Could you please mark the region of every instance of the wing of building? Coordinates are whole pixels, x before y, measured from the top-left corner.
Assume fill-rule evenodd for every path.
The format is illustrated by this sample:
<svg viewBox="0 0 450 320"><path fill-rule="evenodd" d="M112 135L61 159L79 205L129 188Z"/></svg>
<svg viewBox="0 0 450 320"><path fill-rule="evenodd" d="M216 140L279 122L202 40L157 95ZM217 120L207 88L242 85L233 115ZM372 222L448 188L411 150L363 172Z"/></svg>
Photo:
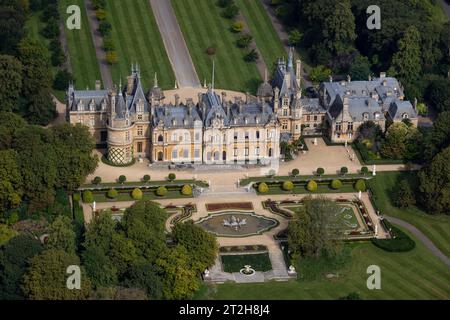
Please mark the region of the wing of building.
<svg viewBox="0 0 450 320"><path fill-rule="evenodd" d="M76 91L72 84L67 91L67 108L69 121L73 124L79 123L89 127L99 146L106 147L108 160L118 165L131 163L135 158L148 158L154 163L243 164L249 163L268 164L280 157L280 141L292 142L304 135L326 134L333 142L351 141L356 137L359 125L367 121L374 121L383 127L386 120L399 121L408 118L417 126L417 114L414 106L404 100L403 89L396 79L387 77L383 74L378 78L360 81L325 82L321 84L318 98L302 97L301 82L301 60L294 61L294 54L291 48L288 61L279 60L271 83L267 75L258 89L256 98L247 94L245 98L229 98L226 93L209 88L183 101L176 97L175 103L165 103L164 91L159 88L156 74L153 88L145 92L142 84L139 71L133 67L126 86L102 91L96 83L96 90Z"/></svg>

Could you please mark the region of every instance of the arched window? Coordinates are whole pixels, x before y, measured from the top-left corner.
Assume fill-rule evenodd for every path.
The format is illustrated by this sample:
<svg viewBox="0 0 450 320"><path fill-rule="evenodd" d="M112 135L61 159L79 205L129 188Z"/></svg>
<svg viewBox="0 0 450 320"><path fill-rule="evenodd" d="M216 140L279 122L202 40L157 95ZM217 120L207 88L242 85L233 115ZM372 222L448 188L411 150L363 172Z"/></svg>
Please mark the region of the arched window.
<svg viewBox="0 0 450 320"><path fill-rule="evenodd" d="M164 140L163 135L159 135L158 138L158 142L163 142Z"/></svg>

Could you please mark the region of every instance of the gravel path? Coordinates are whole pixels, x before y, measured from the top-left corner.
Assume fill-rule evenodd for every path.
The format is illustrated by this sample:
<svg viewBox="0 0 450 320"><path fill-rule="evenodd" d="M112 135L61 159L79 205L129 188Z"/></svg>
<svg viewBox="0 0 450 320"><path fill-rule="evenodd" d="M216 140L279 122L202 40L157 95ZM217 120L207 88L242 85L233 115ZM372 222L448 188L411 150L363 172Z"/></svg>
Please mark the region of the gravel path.
<svg viewBox="0 0 450 320"><path fill-rule="evenodd" d="M384 215L385 218L389 220L389 221L402 227L409 231L423 243L431 252L431 253L442 261L448 266L450 266L450 258L443 254L433 243L429 238L414 226L411 224L407 222L400 219L389 216Z"/></svg>
<svg viewBox="0 0 450 320"><path fill-rule="evenodd" d="M150 4L152 9L165 46L166 50L177 80L177 85L180 87L201 87L201 85L186 44L170 1L168 0L163 1L159 0L150 0ZM192 19L201 19L201 14Z"/></svg>

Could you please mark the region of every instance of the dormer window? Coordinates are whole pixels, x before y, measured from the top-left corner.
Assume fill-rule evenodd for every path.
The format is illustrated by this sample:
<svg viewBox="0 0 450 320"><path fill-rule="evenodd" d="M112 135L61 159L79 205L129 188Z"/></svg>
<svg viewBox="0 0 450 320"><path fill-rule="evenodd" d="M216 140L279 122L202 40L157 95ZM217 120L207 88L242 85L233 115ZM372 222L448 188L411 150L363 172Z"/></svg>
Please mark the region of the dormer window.
<svg viewBox="0 0 450 320"><path fill-rule="evenodd" d="M374 117L377 121L380 117L380 113L376 112L375 114L374 112Z"/></svg>
<svg viewBox="0 0 450 320"><path fill-rule="evenodd" d="M105 99L103 99L101 105L102 112L103 111L107 110L106 109L107 104Z"/></svg>
<svg viewBox="0 0 450 320"><path fill-rule="evenodd" d="M95 105L94 100L91 100L90 104L89 102L89 109L90 111L94 111L95 109Z"/></svg>
<svg viewBox="0 0 450 320"><path fill-rule="evenodd" d="M83 110L84 108L83 100L80 100L78 103L77 107L78 111L85 111Z"/></svg>
<svg viewBox="0 0 450 320"><path fill-rule="evenodd" d="M407 113L404 113L402 116L403 119L408 119L409 117Z"/></svg>
<svg viewBox="0 0 450 320"><path fill-rule="evenodd" d="M369 114L367 113L363 113L363 118L364 120L368 120L369 118Z"/></svg>
<svg viewBox="0 0 450 320"><path fill-rule="evenodd" d="M258 117L257 116L255 120L256 124L259 124L260 122L260 118Z"/></svg>

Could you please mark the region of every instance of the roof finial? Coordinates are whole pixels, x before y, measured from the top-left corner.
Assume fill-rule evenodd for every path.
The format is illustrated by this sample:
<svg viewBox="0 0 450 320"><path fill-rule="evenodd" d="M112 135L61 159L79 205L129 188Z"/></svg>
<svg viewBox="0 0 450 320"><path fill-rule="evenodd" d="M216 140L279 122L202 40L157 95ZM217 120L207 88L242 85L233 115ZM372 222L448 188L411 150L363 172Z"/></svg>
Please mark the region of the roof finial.
<svg viewBox="0 0 450 320"><path fill-rule="evenodd" d="M154 88L157 88L158 86L158 81L157 74L155 71L154 80Z"/></svg>
<svg viewBox="0 0 450 320"><path fill-rule="evenodd" d="M213 64L212 77L212 91L214 91L215 81L215 60L213 60Z"/></svg>
<svg viewBox="0 0 450 320"><path fill-rule="evenodd" d="M291 46L289 50L289 57L288 64L288 68L291 69L293 68L293 57L294 59L293 55L294 57L293 47Z"/></svg>
<svg viewBox="0 0 450 320"><path fill-rule="evenodd" d="M206 88L207 88L207 81L205 76L204 80L204 84L203 87Z"/></svg>
<svg viewBox="0 0 450 320"><path fill-rule="evenodd" d="M265 68L264 81L266 83L268 83L268 72L267 68Z"/></svg>

